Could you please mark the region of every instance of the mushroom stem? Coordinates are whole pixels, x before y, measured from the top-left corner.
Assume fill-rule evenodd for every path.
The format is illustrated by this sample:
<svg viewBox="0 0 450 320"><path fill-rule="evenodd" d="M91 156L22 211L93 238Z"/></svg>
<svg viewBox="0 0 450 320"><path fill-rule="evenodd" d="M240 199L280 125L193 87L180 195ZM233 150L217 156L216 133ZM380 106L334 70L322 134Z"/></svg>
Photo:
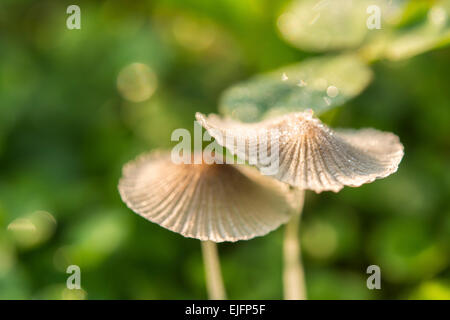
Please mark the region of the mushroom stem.
<svg viewBox="0 0 450 320"><path fill-rule="evenodd" d="M301 192L299 204L299 210L298 214L292 217L290 221L286 224L283 249L284 259L283 281L284 285L284 296L286 300L306 300L306 295L304 275L303 264L302 266L299 236L299 229L300 219L303 207L304 199L304 190Z"/></svg>
<svg viewBox="0 0 450 320"><path fill-rule="evenodd" d="M221 272L220 264L217 247L216 243L211 241L201 241L203 257L205 267L206 281L207 286L208 296L210 300L222 300L226 299L226 295L222 277Z"/></svg>

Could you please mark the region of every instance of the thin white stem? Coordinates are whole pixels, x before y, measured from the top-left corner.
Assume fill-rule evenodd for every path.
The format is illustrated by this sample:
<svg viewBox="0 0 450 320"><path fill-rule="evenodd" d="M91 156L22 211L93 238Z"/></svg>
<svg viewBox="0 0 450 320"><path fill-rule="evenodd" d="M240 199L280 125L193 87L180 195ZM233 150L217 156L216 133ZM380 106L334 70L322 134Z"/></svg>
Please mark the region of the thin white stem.
<svg viewBox="0 0 450 320"><path fill-rule="evenodd" d="M287 300L306 300L306 293L303 267L301 259L301 255L299 237L299 229L301 214L303 209L304 197L304 191L300 192L301 199L297 199L300 201L298 208L299 213L292 217L290 221L286 224L283 249L284 261L283 279L284 289L284 298Z"/></svg>
<svg viewBox="0 0 450 320"><path fill-rule="evenodd" d="M217 246L215 242L209 241L201 241L203 257L205 269L208 296L210 300L222 300L226 299L226 295L221 273L220 263L218 253Z"/></svg>

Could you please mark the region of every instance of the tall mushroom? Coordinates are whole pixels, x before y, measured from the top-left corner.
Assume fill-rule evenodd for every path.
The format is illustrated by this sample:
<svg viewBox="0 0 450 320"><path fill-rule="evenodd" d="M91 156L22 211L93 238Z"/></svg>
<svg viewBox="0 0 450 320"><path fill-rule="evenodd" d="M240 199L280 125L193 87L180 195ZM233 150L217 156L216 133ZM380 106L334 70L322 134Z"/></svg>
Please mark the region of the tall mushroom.
<svg viewBox="0 0 450 320"><path fill-rule="evenodd" d="M146 219L183 236L201 240L204 257L209 297L213 299L225 299L225 293L218 261L216 242L245 240L264 235L286 223L294 212L286 192L286 185L262 175L254 168L216 163L210 155L202 155L202 164L176 164L172 161L170 152L154 151L139 157L124 166L118 188L122 199L129 208Z"/></svg>
<svg viewBox="0 0 450 320"><path fill-rule="evenodd" d="M345 186L357 187L379 178L383 178L395 172L403 156L403 146L396 135L369 128L357 130L346 129L332 130L315 117L310 109L304 112L293 113L256 123L245 123L213 115L206 116L197 112L196 118L218 143L228 148L231 152L253 164L262 171L269 165L267 161L261 161L260 155L263 148L269 148L270 160L277 161L278 170L271 175L277 179L301 190L299 200L300 214L303 204L304 190L312 190L318 193L325 191L337 192ZM306 298L298 241L298 227L300 215L293 217L286 227L284 252L285 266L284 275L285 295L286 299L299 299ZM244 148L235 142L239 139L244 142ZM274 152L273 144L277 146L277 152ZM278 133L269 136L269 131Z"/></svg>

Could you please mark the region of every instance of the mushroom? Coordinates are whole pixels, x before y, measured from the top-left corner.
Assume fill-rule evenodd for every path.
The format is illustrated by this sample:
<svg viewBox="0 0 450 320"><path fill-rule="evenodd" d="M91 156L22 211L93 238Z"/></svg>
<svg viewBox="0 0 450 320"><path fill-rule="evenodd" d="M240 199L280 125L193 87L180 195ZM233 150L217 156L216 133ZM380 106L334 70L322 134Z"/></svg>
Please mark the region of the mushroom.
<svg viewBox="0 0 450 320"><path fill-rule="evenodd" d="M312 190L318 193L325 191L337 192L345 186L357 187L380 178L386 177L396 171L404 153L403 146L396 135L369 128L357 130L347 129L332 130L313 116L312 109L304 112L292 113L255 123L244 123L227 118L222 118L214 114L207 116L197 112L196 118L215 140L236 155L254 165L263 173L267 167L275 161L278 166L276 171L270 173L274 178L297 188L299 214L295 215L286 226L284 245L284 276L285 298L290 299L306 299L303 271L300 261L300 247L298 241L298 226L304 198L304 190ZM262 151L266 151L268 161L260 157Z"/></svg>
<svg viewBox="0 0 450 320"><path fill-rule="evenodd" d="M396 135L369 128L357 130L348 129L332 130L322 123L319 119L314 117L311 109L304 112L293 113L256 123L244 123L227 118L223 119L213 114L207 117L197 112L196 118L209 133L220 144L226 147L234 154L252 163L261 171L269 165L267 161L261 162L259 157L263 148L268 147L270 160L277 160L279 164L278 170L273 176L277 179L290 185L304 190L309 189L319 193L323 191L332 191L337 192L345 186L357 187L361 185L389 175L396 171L403 156L403 147ZM245 141L245 148L240 147L236 142L238 138ZM271 150L276 143L280 152L270 154ZM269 136L269 132L276 133Z"/></svg>
<svg viewBox="0 0 450 320"><path fill-rule="evenodd" d="M285 185L268 177L263 176L254 168L236 165L220 164L216 155L202 155L202 164L177 164L172 161L170 152L155 151L143 155L125 165L118 187L122 199L129 208L146 219L183 236L201 240L206 267L210 296L215 299L225 298L220 272L215 242L246 240L267 234L289 220L294 211L289 200Z"/></svg>

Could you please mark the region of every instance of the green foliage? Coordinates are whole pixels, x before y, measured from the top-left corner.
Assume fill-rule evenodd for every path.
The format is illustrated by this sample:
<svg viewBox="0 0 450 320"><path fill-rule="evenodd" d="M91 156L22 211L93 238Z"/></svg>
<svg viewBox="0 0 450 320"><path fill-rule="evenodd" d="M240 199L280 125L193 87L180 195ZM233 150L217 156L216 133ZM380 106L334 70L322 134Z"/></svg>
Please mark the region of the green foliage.
<svg viewBox="0 0 450 320"><path fill-rule="evenodd" d="M427 51L433 49L446 46L450 44L450 21L447 16L450 11L448 0L445 7L437 5L428 9L425 16L411 26L396 30L386 37L384 41L385 46L383 56L392 60L399 60L409 58L413 56Z"/></svg>
<svg viewBox="0 0 450 320"><path fill-rule="evenodd" d="M339 49L355 49L354 53L347 53L336 56L331 54L315 58L306 59L300 63L283 67L264 75L258 75L252 79L231 87L223 94L219 109L224 114L246 122L254 122L269 117L296 111L302 111L309 108L320 114L344 103L362 92L371 80L371 72L365 64L384 57L391 60L405 59L432 49L450 44L450 23L448 16L450 1L444 0L434 4L418 2L407 3L403 2L382 1L374 5L369 1L328 0L318 1L308 0L304 1L294 0L283 12L278 20L278 27L282 35L288 42L302 50L324 52ZM369 34L369 25L379 23L372 27L375 34Z"/></svg>
<svg viewBox="0 0 450 320"><path fill-rule="evenodd" d="M450 1L446 0L430 1L399 1L383 0L375 2L363 0L355 2L346 0L324 1L315 1L311 0L297 1L292 2L283 12L278 21L278 26L282 35L288 42L302 50L321 52L344 49L356 49L361 46L371 48L378 58L385 58L393 60L405 59L438 47L448 45L450 38L450 23L448 16ZM376 21L369 18L369 15L376 16L378 11L380 26L370 30L365 24Z"/></svg>
<svg viewBox="0 0 450 320"><path fill-rule="evenodd" d="M274 92L271 103L280 108L283 101L293 108L328 109L323 117L334 126L358 128L368 126L395 132L405 145L405 156L396 175L358 188L345 188L339 193L308 194L301 228L307 286L310 298L380 298L449 299L450 208L448 198L450 187L449 155L450 91L450 51L441 40L421 48L420 52L437 47L434 51L395 62L384 58L384 45L396 43L376 37L381 30L364 30L365 38L345 47L354 51L333 52L316 37L316 43L328 54L317 57L293 47L277 34L277 20L291 2L269 0L247 1L222 0L212 1L180 0L142 1L81 1L82 30L67 30L65 24L67 3L59 1L2 0L0 7L0 298L25 299L203 299L206 295L199 241L184 238L149 222L128 210L121 201L116 188L122 165L142 151L171 147L170 134L176 128L192 129L195 112L218 112L217 105L222 92L231 85L269 78L264 90ZM282 228L264 237L239 243L219 245L228 296L235 299L282 298L281 260ZM117 77L123 69L136 62L146 64L158 80L153 93L146 101L132 102L117 89ZM398 6L401 19L392 24L393 35L406 35L418 28L427 16L429 5L417 8L419 1L394 2L407 4L408 12ZM70 291L65 286L67 265L80 264L82 291ZM372 264L381 265L382 291L366 289L366 267ZM259 98L261 91L245 98L258 108L259 117L271 116L269 101ZM329 85L337 86L339 93L327 106L323 98ZM313 85L318 78L327 79L322 91ZM297 72L309 86L296 87ZM371 63L371 71L355 57L355 49L359 58ZM221 111L232 112L233 105L224 103ZM432 5L442 6L441 1L426 1ZM292 72L283 67L298 64ZM278 72L266 75L268 70L279 68ZM289 80L281 81L284 71ZM280 89L289 95L275 94ZM344 104L343 108L326 108ZM312 101L307 106L302 98Z"/></svg>

